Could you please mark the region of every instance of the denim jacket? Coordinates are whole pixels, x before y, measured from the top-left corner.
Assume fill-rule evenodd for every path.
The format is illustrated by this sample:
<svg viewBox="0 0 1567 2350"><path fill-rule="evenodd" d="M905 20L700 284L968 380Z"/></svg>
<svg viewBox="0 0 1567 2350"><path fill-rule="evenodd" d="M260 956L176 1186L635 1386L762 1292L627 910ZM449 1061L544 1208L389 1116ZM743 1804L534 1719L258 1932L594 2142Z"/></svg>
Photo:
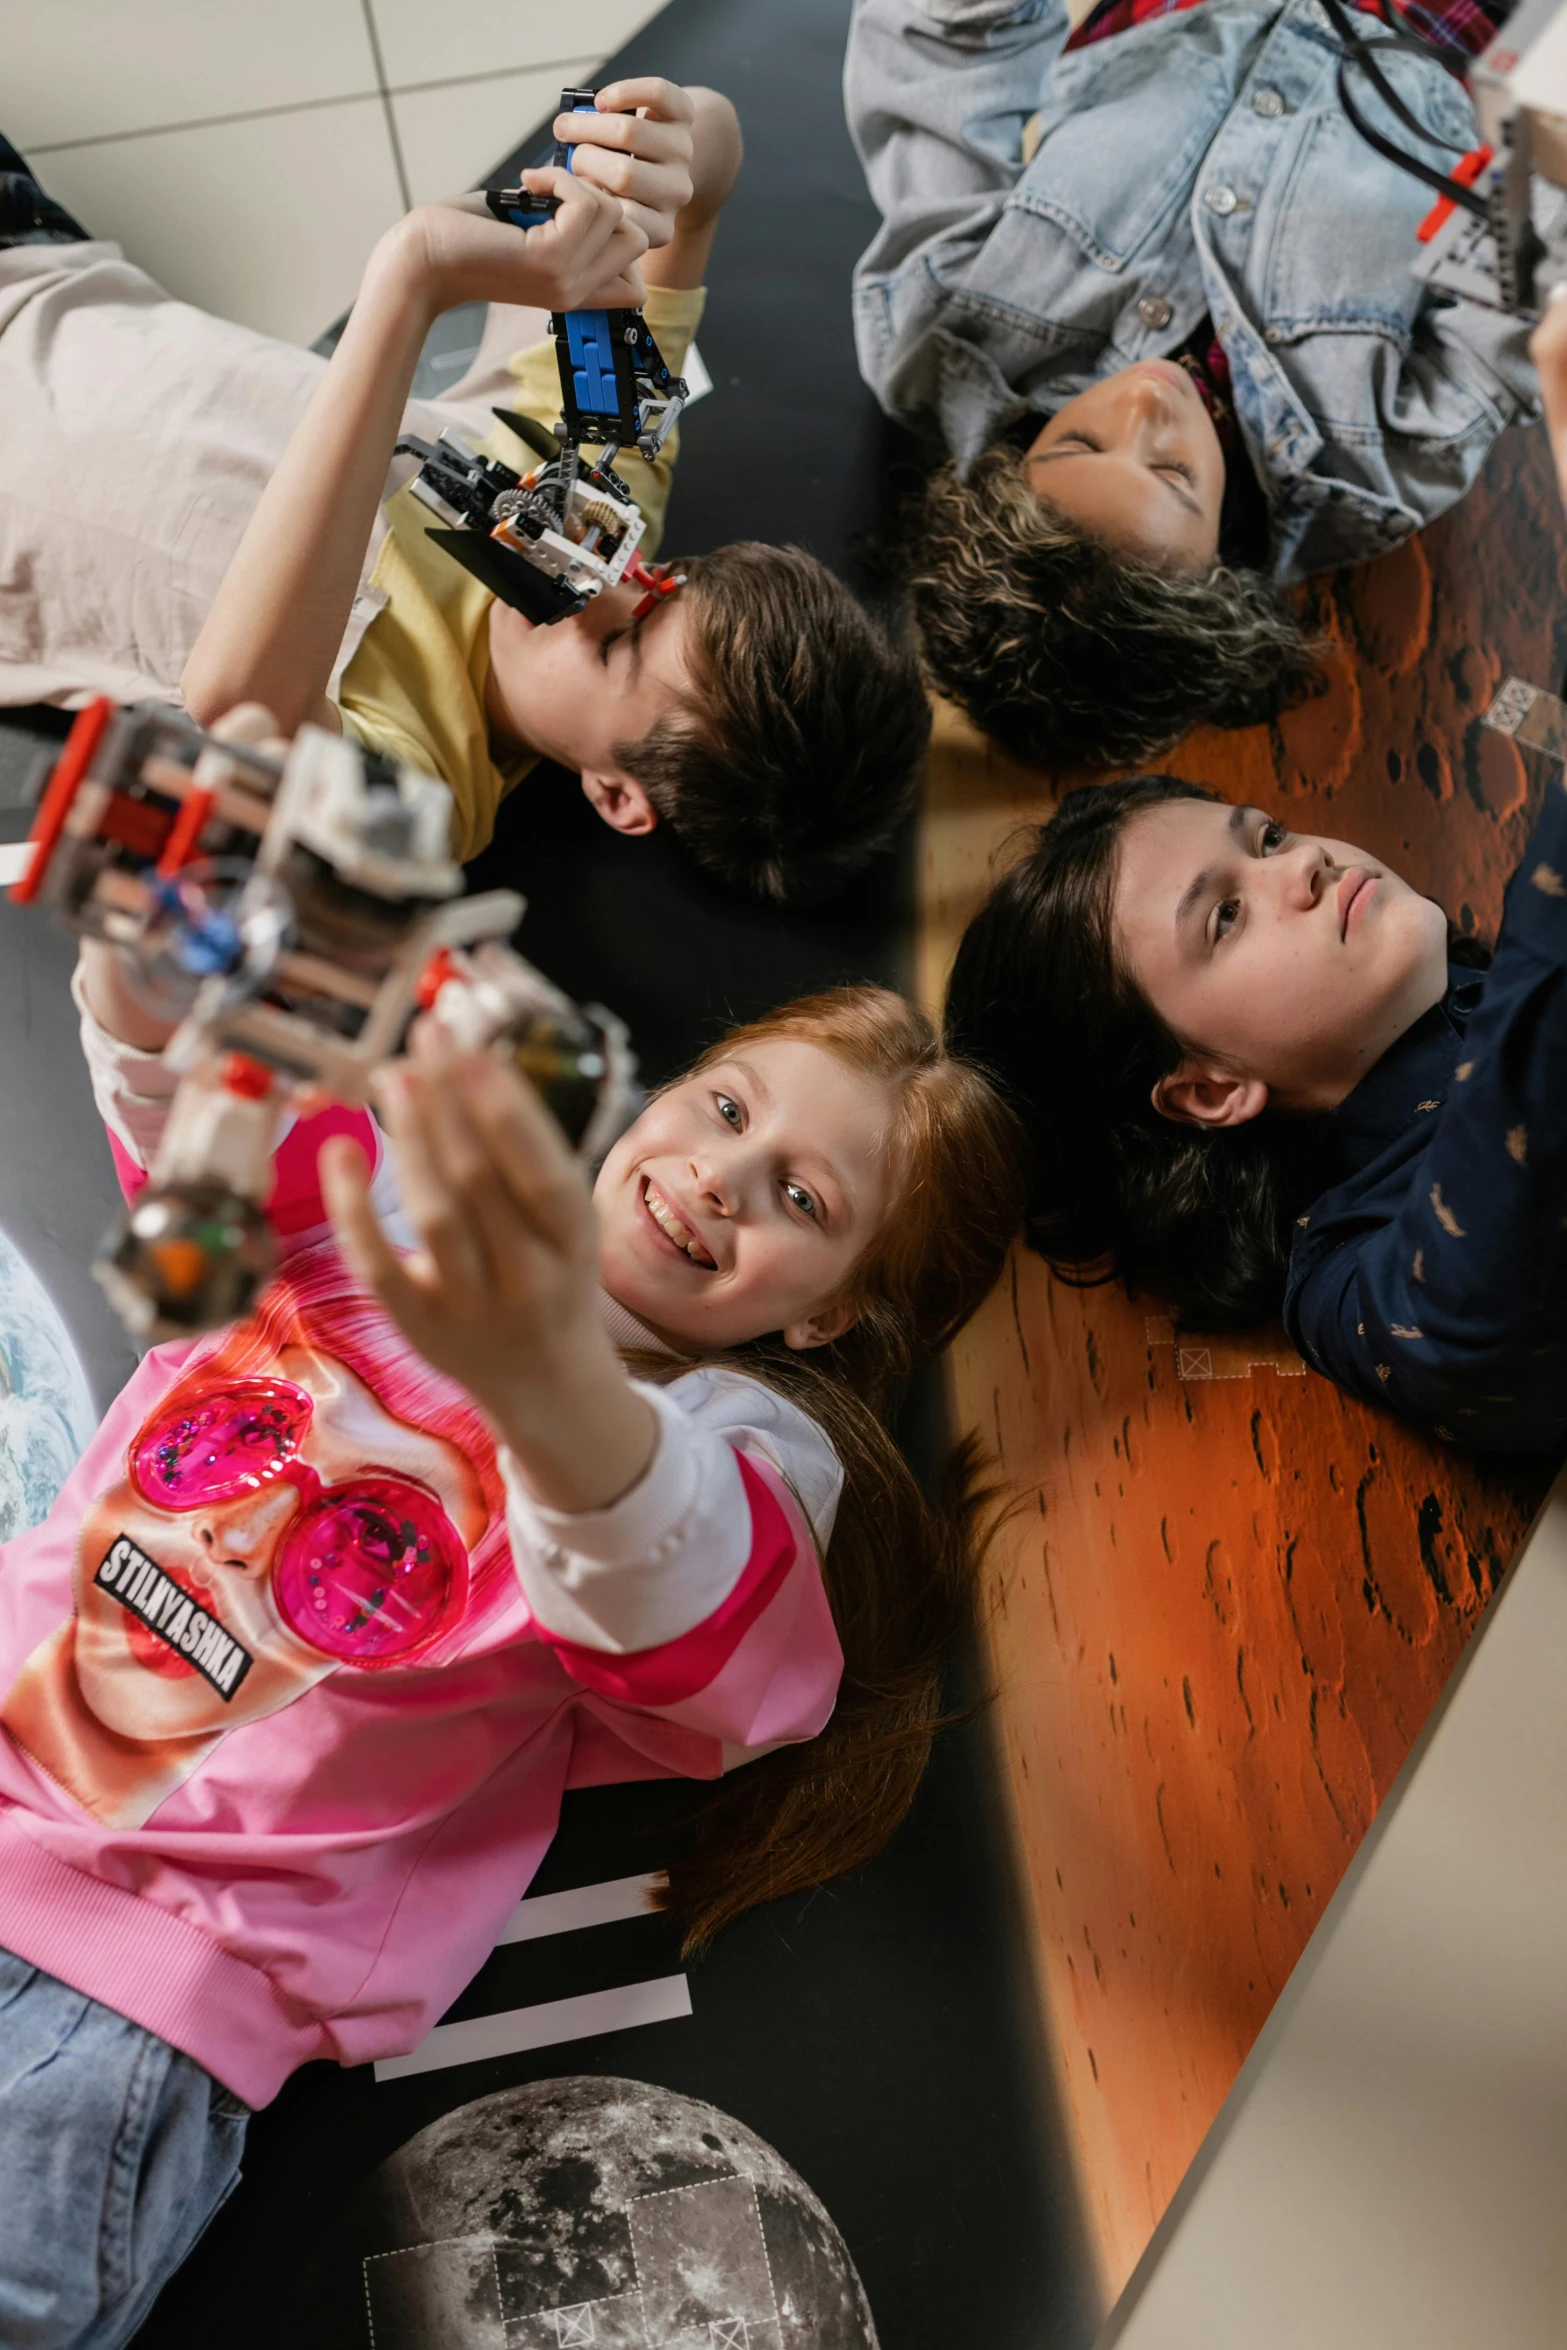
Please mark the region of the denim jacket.
<svg viewBox="0 0 1567 2350"><path fill-rule="evenodd" d="M1299 1219L1289 1269L1284 1321L1307 1359L1338 1382L1480 1451L1562 1453L1567 1447L1567 788L1554 778L1522 863L1509 885L1496 957L1487 973L1451 968L1448 995L1398 1040L1324 1123L1341 1178Z"/></svg>
<svg viewBox="0 0 1567 2350"><path fill-rule="evenodd" d="M1346 119L1336 93L1337 49L1318 0L1209 0L1064 55L1069 23L1061 0L856 0L846 68L848 116L884 224L855 271L856 336L862 373L889 415L936 425L961 467L1029 411L1047 415L1092 383L1137 360L1174 354L1208 315L1230 359L1238 426L1270 508L1270 570L1284 580L1375 555L1433 519L1469 488L1502 426L1538 409L1524 323L1478 306L1435 299L1410 274L1431 191L1366 145ZM1446 166L1479 137L1463 86L1436 64L1398 50L1383 61L1406 106L1453 147L1425 147L1424 160ZM1363 112L1391 137L1411 139L1362 82ZM1024 127L1038 116L1038 145L1024 164Z"/></svg>

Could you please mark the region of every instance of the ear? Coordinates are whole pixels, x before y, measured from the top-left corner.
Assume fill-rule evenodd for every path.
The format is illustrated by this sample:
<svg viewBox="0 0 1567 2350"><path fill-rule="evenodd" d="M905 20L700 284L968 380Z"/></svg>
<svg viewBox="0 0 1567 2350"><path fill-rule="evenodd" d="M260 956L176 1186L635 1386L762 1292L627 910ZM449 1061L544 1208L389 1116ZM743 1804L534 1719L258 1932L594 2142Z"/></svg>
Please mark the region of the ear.
<svg viewBox="0 0 1567 2350"><path fill-rule="evenodd" d="M629 777L616 773L583 772L580 779L583 792L600 817L613 828L625 835L641 835L651 832L658 822L657 813L642 786Z"/></svg>
<svg viewBox="0 0 1567 2350"><path fill-rule="evenodd" d="M1240 1127L1256 1118L1267 1105L1270 1091L1263 1080L1224 1073L1187 1062L1154 1084L1150 1099L1160 1115L1174 1122L1192 1124L1209 1130Z"/></svg>
<svg viewBox="0 0 1567 2350"><path fill-rule="evenodd" d="M841 1300L784 1327L781 1332L785 1345L795 1351L805 1351L831 1343L844 1334L859 1318L859 1309L851 1300Z"/></svg>

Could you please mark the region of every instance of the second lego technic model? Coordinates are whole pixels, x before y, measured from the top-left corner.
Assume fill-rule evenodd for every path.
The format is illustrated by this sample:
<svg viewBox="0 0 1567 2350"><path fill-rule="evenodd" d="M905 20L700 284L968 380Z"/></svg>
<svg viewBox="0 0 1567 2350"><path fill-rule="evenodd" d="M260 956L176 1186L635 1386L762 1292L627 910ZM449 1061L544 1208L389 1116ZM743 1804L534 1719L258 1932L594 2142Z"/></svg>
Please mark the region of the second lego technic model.
<svg viewBox="0 0 1567 2350"><path fill-rule="evenodd" d="M285 754L218 739L161 703L122 709L101 699L81 711L46 784L33 829L31 862L11 897L48 906L73 931L114 945L138 974L151 1010L178 1023L165 1055L182 1076L150 1175L95 1268L126 1323L140 1338L170 1337L217 1326L244 1313L273 1265L274 1241L265 1212L276 1145L299 1097L364 1106L374 1068L398 1053L416 1011L429 1010L464 1051L495 1047L515 1059L585 1159L599 1158L636 1108L635 1067L622 1023L598 1007L579 1008L506 944L525 907L510 890L463 897L462 875L447 855L451 800L445 785L315 727L302 727Z"/></svg>
<svg viewBox="0 0 1567 2350"><path fill-rule="evenodd" d="M1439 294L1537 320L1554 287L1567 279L1567 10L1567 0L1520 0L1464 75L1482 142L1442 169L1367 119L1354 95L1354 75L1380 99L1384 113L1428 145L1436 136L1412 117L1382 67L1381 55L1400 49L1424 56L1456 73L1451 53L1412 25L1394 0L1376 0L1381 24L1347 0L1320 0L1342 52L1337 85L1346 118L1369 145L1436 191L1437 201L1419 233L1424 252L1414 264L1415 275Z"/></svg>
<svg viewBox="0 0 1567 2350"><path fill-rule="evenodd" d="M644 590L637 617L684 584L664 566L646 566L639 552L645 520L613 463L624 446L650 460L657 455L688 398L687 384L667 368L641 310L581 310L551 316L562 392L562 414L552 435L533 419L499 407L492 412L541 459L526 475L473 450L450 431L433 444L410 435L396 447L423 460L410 491L448 526L429 535L498 597L536 623L548 624L582 609L591 597L628 579ZM494 216L525 229L551 217L557 202L518 187L490 192L486 200ZM562 93L561 112L594 110L594 91L569 87ZM555 162L570 170L572 147L557 144ZM590 444L600 450L595 463L585 465L579 452Z"/></svg>

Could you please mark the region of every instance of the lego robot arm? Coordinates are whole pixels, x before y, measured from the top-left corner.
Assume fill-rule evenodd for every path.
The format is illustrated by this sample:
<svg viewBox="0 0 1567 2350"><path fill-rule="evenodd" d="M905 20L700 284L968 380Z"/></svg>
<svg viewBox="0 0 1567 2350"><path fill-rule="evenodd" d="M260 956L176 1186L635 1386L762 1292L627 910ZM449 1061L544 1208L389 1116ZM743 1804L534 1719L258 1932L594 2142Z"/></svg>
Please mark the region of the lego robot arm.
<svg viewBox="0 0 1567 2350"><path fill-rule="evenodd" d="M431 205L408 215L377 244L340 344L253 515L187 663L182 683L187 705L201 723L239 702L259 699L274 711L287 732L306 720L333 725L325 691L348 617L420 350L435 315L459 302L480 299L543 307L600 299L641 299L635 264L646 240L613 199L562 172L527 175L558 200L557 216L526 240L507 233L482 209Z"/></svg>

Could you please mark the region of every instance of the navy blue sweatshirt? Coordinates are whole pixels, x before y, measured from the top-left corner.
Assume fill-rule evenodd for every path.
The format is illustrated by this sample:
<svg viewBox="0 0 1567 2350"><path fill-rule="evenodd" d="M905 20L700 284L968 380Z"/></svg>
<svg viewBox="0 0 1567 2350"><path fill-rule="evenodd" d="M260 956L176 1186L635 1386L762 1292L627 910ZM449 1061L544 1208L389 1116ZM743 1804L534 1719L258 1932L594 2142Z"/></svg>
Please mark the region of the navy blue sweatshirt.
<svg viewBox="0 0 1567 2350"><path fill-rule="evenodd" d="M1326 1122L1328 1150L1341 1175L1299 1220L1290 1262L1284 1317L1291 1336L1310 1364L1352 1390L1475 1450L1534 1453L1567 1451L1567 789L1554 779L1524 857L1508 888L1497 955L1487 973L1450 968L1447 996L1391 1047Z"/></svg>

